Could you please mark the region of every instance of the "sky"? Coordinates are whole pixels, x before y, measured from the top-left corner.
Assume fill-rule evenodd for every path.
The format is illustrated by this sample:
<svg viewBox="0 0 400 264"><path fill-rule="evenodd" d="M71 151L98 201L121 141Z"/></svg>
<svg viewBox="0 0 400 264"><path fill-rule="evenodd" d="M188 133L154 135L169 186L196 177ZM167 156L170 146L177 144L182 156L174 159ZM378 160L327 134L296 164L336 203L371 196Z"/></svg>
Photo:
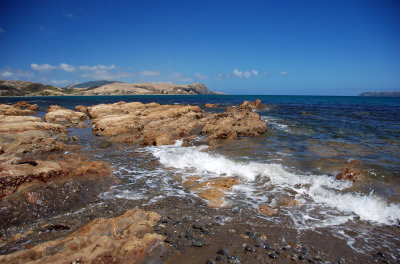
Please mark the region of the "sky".
<svg viewBox="0 0 400 264"><path fill-rule="evenodd" d="M214 91L236 94L307 95L355 95L367 91L400 91L400 0L303 0L226 1L220 0L182 1L168 0L163 1L141 0L124 1L42 0L33 1L1 0L0 5L0 79L34 81L63 87L69 84L95 80L115 80L127 82L169 82L182 84L201 82Z"/></svg>

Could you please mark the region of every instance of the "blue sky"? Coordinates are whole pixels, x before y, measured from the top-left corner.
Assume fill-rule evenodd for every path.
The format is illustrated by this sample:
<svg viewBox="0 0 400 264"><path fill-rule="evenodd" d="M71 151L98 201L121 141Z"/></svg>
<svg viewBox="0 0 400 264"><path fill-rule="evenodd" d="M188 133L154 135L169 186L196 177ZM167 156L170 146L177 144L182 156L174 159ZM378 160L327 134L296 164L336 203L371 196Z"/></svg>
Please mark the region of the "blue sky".
<svg viewBox="0 0 400 264"><path fill-rule="evenodd" d="M354 95L366 91L400 91L400 1L379 0L341 1L320 0L316 1L282 0L250 1L171 1L87 1L63 0L35 1L1 0L0 5L0 79L18 79L53 84L63 87L71 83L103 79L131 82L164 82L183 83L202 82L212 90L235 94L295 94L318 95Z"/></svg>

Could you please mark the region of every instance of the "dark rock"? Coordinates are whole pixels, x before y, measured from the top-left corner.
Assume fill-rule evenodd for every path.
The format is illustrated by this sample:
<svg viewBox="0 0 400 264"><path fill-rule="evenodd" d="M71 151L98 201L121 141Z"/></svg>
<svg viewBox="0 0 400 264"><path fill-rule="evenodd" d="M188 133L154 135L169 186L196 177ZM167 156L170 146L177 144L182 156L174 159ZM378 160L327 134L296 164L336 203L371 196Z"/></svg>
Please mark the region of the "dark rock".
<svg viewBox="0 0 400 264"><path fill-rule="evenodd" d="M256 235L256 234L257 233L248 231L244 234L246 235L250 238L254 238Z"/></svg>
<svg viewBox="0 0 400 264"><path fill-rule="evenodd" d="M269 250L270 251L275 251L276 249L274 245L270 244L263 244L265 245L265 249Z"/></svg>
<svg viewBox="0 0 400 264"><path fill-rule="evenodd" d="M377 253L373 255L373 258L377 259L378 258L385 258L385 255L381 252L377 252Z"/></svg>
<svg viewBox="0 0 400 264"><path fill-rule="evenodd" d="M164 218L161 220L161 223L165 223L163 224L168 223L168 219Z"/></svg>
<svg viewBox="0 0 400 264"><path fill-rule="evenodd" d="M216 260L217 261L225 261L226 260L226 256L219 255L215 258Z"/></svg>
<svg viewBox="0 0 400 264"><path fill-rule="evenodd" d="M299 256L300 261L301 260L307 260L308 258L306 255L302 254Z"/></svg>
<svg viewBox="0 0 400 264"><path fill-rule="evenodd" d="M255 248L254 247L250 245L246 245L244 249L246 252L255 252Z"/></svg>
<svg viewBox="0 0 400 264"><path fill-rule="evenodd" d="M277 259L278 257L279 256L275 253L270 253L269 256L270 258Z"/></svg>
<svg viewBox="0 0 400 264"><path fill-rule="evenodd" d="M259 243L254 246L261 248L266 249L266 245L263 243Z"/></svg>
<svg viewBox="0 0 400 264"><path fill-rule="evenodd" d="M291 247L288 243L286 246L285 244L282 248L283 250L287 250L291 249Z"/></svg>
<svg viewBox="0 0 400 264"><path fill-rule="evenodd" d="M207 259L206 262L206 264L216 264L216 262L215 261L211 259Z"/></svg>
<svg viewBox="0 0 400 264"><path fill-rule="evenodd" d="M292 254L290 259L293 261L295 261L299 260L299 259L298 255L293 254L293 256Z"/></svg>
<svg viewBox="0 0 400 264"><path fill-rule="evenodd" d="M277 249L276 252L278 254L282 254L285 252L281 249Z"/></svg>
<svg viewBox="0 0 400 264"><path fill-rule="evenodd" d="M343 259L338 260L338 262L336 263L340 264L344 264L345 263L345 259L341 258Z"/></svg>
<svg viewBox="0 0 400 264"><path fill-rule="evenodd" d="M185 238L189 240L194 240L195 238L195 237L191 231L186 231Z"/></svg>
<svg viewBox="0 0 400 264"><path fill-rule="evenodd" d="M197 229L201 230L203 227L201 225L197 224L193 224L192 227L193 229Z"/></svg>
<svg viewBox="0 0 400 264"><path fill-rule="evenodd" d="M108 141L106 141L102 142L99 146L101 148L108 148L112 146L112 143Z"/></svg>
<svg viewBox="0 0 400 264"><path fill-rule="evenodd" d="M234 256L228 256L227 258L227 262L233 264L239 264L240 262L238 258Z"/></svg>
<svg viewBox="0 0 400 264"><path fill-rule="evenodd" d="M220 249L215 253L222 255L227 256L231 255L230 254L230 253L228 249L224 248Z"/></svg>
<svg viewBox="0 0 400 264"><path fill-rule="evenodd" d="M201 241L197 240L193 242L192 245L194 247L201 247L205 244Z"/></svg>

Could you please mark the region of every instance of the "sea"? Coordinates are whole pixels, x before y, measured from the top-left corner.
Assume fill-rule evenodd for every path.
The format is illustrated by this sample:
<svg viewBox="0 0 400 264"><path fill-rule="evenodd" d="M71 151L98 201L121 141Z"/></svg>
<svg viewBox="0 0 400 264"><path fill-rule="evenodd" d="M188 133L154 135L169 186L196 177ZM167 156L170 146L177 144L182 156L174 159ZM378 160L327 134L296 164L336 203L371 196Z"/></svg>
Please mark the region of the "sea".
<svg viewBox="0 0 400 264"><path fill-rule="evenodd" d="M198 143L183 148L181 140L170 146L114 146L104 149L98 146L104 138L93 137L90 126L86 129L68 128L69 136L78 136L82 151L95 159L108 162L115 168L114 175L122 180L101 195L101 199L121 199L134 200L143 205L149 205L169 197L198 197L196 193L184 188L182 183L189 177L195 176L205 180L222 177L237 177L241 181L226 195L224 207L239 210L245 208L254 212L250 218L267 225L285 226L296 231L300 240L303 234L309 232L322 232L341 241L358 255L382 252L392 261L398 263L400 258L400 98L336 96L288 96L242 95L134 95L130 96L71 96L49 97L1 97L0 103L14 103L18 101L26 101L40 106L37 116L43 117L49 105L58 105L72 109L77 105L89 106L103 103L132 102L197 105L207 112L222 112L228 105L238 106L242 101L260 99L268 107L257 112L270 128L265 135L230 140L220 144L218 148L206 150L207 146ZM300 202L297 206L280 208L277 215L269 216L256 213L260 204L276 205L284 197L290 197ZM355 182L337 180L334 175L351 163L356 161L363 178ZM216 108L203 108L206 103L216 104ZM232 221L228 216L225 221Z"/></svg>

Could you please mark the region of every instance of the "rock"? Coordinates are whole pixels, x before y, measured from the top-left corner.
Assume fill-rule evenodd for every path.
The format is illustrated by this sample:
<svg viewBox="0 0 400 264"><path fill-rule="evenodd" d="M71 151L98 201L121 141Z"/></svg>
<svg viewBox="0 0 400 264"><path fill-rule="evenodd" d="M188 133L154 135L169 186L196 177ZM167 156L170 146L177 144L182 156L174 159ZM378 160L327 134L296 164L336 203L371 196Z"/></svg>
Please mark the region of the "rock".
<svg viewBox="0 0 400 264"><path fill-rule="evenodd" d="M35 113L38 109L39 108L37 104L31 105L27 102L23 101L15 104L14 105L0 104L0 115L7 115L5 116L12 115L31 115Z"/></svg>
<svg viewBox="0 0 400 264"><path fill-rule="evenodd" d="M216 178L209 180L195 183L191 186L190 190L195 192L202 198L207 200L210 207L219 207L223 206L225 202L224 198L227 192L231 190L232 186L236 185L239 183L238 179L234 178L220 177L222 178Z"/></svg>
<svg viewBox="0 0 400 264"><path fill-rule="evenodd" d="M361 162L357 160L351 160L348 164L337 173L335 177L339 180L348 180L354 182L358 181L362 176L361 172L359 169Z"/></svg>
<svg viewBox="0 0 400 264"><path fill-rule="evenodd" d="M205 244L201 241L197 240L193 242L192 245L194 247L201 247Z"/></svg>
<svg viewBox="0 0 400 264"><path fill-rule="evenodd" d="M216 264L216 262L212 259L207 259L206 262L206 264Z"/></svg>
<svg viewBox="0 0 400 264"><path fill-rule="evenodd" d="M278 257L279 256L275 253L271 253L270 252L269 257L273 259L277 259Z"/></svg>
<svg viewBox="0 0 400 264"><path fill-rule="evenodd" d="M220 255L227 256L231 255L230 254L229 250L225 248L221 248L223 249L219 249L216 253Z"/></svg>
<svg viewBox="0 0 400 264"><path fill-rule="evenodd" d="M250 245L246 245L244 248L245 251L248 252L255 252L255 248L254 247Z"/></svg>
<svg viewBox="0 0 400 264"><path fill-rule="evenodd" d="M75 106L75 110L79 112L81 112L85 114L88 114L88 108L82 105L77 105L79 106Z"/></svg>
<svg viewBox="0 0 400 264"><path fill-rule="evenodd" d="M100 133L105 136L109 136L114 135L112 139L115 142L121 142L145 145L166 145L173 144L177 139L189 140L200 133L208 135L208 140L226 138L234 139L243 136L254 136L262 134L267 131L267 126L265 122L261 120L259 115L248 110L242 109L228 108L226 112L218 114L204 113L198 106L176 105L162 105L155 103L144 104L137 102L128 103L122 102L111 104L104 104L88 107L88 114L92 117L93 129L94 134Z"/></svg>
<svg viewBox="0 0 400 264"><path fill-rule="evenodd" d="M78 259L81 263L137 263L154 248L159 245L163 238L161 235L151 233L153 227L161 217L157 214L152 212L147 212L137 209L129 210L119 217L106 219L104 218L95 219L69 236L40 244L29 249L21 250L8 255L4 255L0 256L0 262L5 263L72 263ZM59 250L52 250L55 248Z"/></svg>
<svg viewBox="0 0 400 264"><path fill-rule="evenodd" d="M208 117L203 128L201 132L208 135L208 139L223 139L240 137L251 136L257 136L265 133L268 129L267 124L262 120L258 114L245 109L240 109L229 107L225 112L212 115Z"/></svg>
<svg viewBox="0 0 400 264"><path fill-rule="evenodd" d="M108 148L112 146L112 143L108 141L106 141L102 142L99 146L101 148Z"/></svg>
<svg viewBox="0 0 400 264"><path fill-rule="evenodd" d="M227 262L233 264L238 264L240 263L239 259L235 256L228 256L227 258Z"/></svg>
<svg viewBox="0 0 400 264"><path fill-rule="evenodd" d="M64 126L68 127L72 127L80 125L82 125L83 121L87 119L87 115L81 112L76 112L72 110L68 109L56 105L52 105L48 108L47 112L49 112L45 115L44 120L47 122L64 125Z"/></svg>
<svg viewBox="0 0 400 264"><path fill-rule="evenodd" d="M263 204L262 204L258 206L258 211L263 214L269 216L274 215L278 213L278 210L271 207L267 205Z"/></svg>
<svg viewBox="0 0 400 264"><path fill-rule="evenodd" d="M266 105L264 104L262 104L261 100L258 99L251 102L249 101L245 101L241 104L240 104L238 108L240 109L255 110L262 110L266 108Z"/></svg>
<svg viewBox="0 0 400 264"><path fill-rule="evenodd" d="M205 108L216 108L216 104L206 103L205 106Z"/></svg>
<svg viewBox="0 0 400 264"><path fill-rule="evenodd" d="M215 260L219 262L222 261L222 262L227 260L227 257L223 255L220 255L216 257Z"/></svg>

